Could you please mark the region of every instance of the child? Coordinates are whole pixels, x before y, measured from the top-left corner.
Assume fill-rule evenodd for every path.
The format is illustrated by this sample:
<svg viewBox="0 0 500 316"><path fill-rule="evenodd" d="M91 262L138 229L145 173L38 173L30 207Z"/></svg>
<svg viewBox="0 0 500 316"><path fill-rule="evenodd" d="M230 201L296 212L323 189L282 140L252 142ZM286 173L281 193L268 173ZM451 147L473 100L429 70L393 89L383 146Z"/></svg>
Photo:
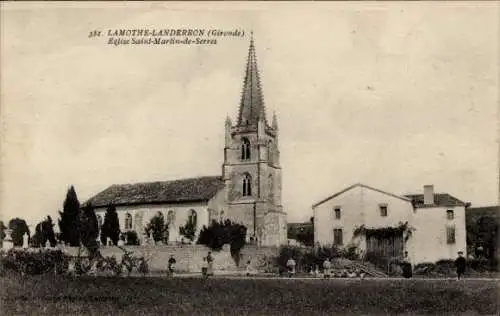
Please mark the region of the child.
<svg viewBox="0 0 500 316"><path fill-rule="evenodd" d="M251 260L248 260L246 264L246 275L249 276L252 274Z"/></svg>
<svg viewBox="0 0 500 316"><path fill-rule="evenodd" d="M205 278L209 277L208 276L208 265L207 258L205 257L203 257L202 270L202 276Z"/></svg>
<svg viewBox="0 0 500 316"><path fill-rule="evenodd" d="M324 278L330 278L331 272L331 263L329 257L328 259L327 257L323 263L324 274Z"/></svg>
<svg viewBox="0 0 500 316"><path fill-rule="evenodd" d="M288 269L288 276L291 277L295 274L295 268L296 264L292 257L290 257L286 264Z"/></svg>
<svg viewBox="0 0 500 316"><path fill-rule="evenodd" d="M169 276L173 276L175 266L176 262L176 261L173 255L171 255L168 261L168 272Z"/></svg>
<svg viewBox="0 0 500 316"><path fill-rule="evenodd" d="M213 276L214 272L213 271L213 262L214 260L211 254L211 252L208 252L208 254L206 258L207 264L207 276Z"/></svg>

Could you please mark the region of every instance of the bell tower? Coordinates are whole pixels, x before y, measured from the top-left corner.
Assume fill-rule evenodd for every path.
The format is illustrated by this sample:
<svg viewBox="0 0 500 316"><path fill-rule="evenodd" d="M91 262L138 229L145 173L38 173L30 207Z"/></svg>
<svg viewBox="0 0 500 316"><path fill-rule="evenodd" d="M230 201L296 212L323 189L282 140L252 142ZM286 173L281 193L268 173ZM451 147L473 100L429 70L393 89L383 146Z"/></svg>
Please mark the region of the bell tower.
<svg viewBox="0 0 500 316"><path fill-rule="evenodd" d="M257 62L254 41L252 35L249 48L241 98L237 118L234 124L228 116L225 125L225 144L224 153L223 176L226 186L226 204L228 208L228 217L235 221L242 223L247 227L247 238L261 245L278 245L286 243L286 214L282 211L281 190L281 180L280 154L278 144L278 124L275 112L270 125L267 119Z"/></svg>

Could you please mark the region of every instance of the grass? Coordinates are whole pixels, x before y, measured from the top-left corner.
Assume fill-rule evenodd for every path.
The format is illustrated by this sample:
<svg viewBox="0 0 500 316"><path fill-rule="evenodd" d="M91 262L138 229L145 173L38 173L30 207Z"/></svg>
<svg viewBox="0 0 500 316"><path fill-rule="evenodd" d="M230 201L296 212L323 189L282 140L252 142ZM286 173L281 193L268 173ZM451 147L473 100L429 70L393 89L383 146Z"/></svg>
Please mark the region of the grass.
<svg viewBox="0 0 500 316"><path fill-rule="evenodd" d="M194 315L324 315L328 314L347 315L456 315L460 314L475 315L492 315L497 314L498 307L496 282L490 281L466 280L462 282L451 280L300 280L281 279L277 280L228 279L220 278L205 280L198 278L179 278L175 279L153 278L93 278L33 277L22 279L7 277L1 279L2 314L11 315L58 315L62 314L109 315L149 315L153 314Z"/></svg>

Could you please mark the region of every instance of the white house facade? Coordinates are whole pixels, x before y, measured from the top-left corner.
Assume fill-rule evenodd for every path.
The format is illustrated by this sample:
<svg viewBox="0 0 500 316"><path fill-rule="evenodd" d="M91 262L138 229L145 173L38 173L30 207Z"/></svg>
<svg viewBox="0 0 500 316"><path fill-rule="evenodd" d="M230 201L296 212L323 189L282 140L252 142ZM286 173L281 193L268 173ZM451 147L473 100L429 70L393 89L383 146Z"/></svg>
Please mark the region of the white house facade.
<svg viewBox="0 0 500 316"><path fill-rule="evenodd" d="M356 246L362 253L373 252L378 252L391 257L404 257L413 264L424 262L434 262L441 259L454 259L459 251L466 251L465 228L465 203L447 194L434 194L432 186L425 186L425 194L404 196L394 194L361 184L355 184L313 205L314 221L314 235L315 243L322 245L334 245L341 247Z"/></svg>

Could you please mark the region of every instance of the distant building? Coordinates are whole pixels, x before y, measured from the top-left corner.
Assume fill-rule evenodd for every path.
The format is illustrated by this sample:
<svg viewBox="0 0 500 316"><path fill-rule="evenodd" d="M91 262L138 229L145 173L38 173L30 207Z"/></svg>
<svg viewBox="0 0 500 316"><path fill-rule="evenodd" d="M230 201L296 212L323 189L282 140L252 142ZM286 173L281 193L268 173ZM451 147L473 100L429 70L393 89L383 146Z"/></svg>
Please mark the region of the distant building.
<svg viewBox="0 0 500 316"><path fill-rule="evenodd" d="M171 181L113 185L88 200L96 210L97 218L102 224L106 208L112 204L117 208L121 231L135 230L141 238L146 224L160 211L170 224L169 242L179 240L179 226L185 225L188 220L195 220L198 233L203 225L208 225L212 220L227 219L243 224L247 227L247 240L255 240L262 245L280 245L286 243L286 214L282 209L281 193L282 173L278 143L278 122L275 114L271 123L267 119L257 65L254 43L251 39L242 94L237 121L233 125L230 118L225 119L225 146L223 156L222 175L183 179ZM204 156L201 152L196 155Z"/></svg>
<svg viewBox="0 0 500 316"><path fill-rule="evenodd" d="M314 221L314 236L315 242L324 245L336 245L340 247L355 245L364 252L376 253L389 257L406 257L411 263L434 262L443 259L454 259L459 251L466 251L465 203L446 193L435 194L433 186L424 186L424 194L404 195L398 195L387 192L362 184L355 184L313 205Z"/></svg>

